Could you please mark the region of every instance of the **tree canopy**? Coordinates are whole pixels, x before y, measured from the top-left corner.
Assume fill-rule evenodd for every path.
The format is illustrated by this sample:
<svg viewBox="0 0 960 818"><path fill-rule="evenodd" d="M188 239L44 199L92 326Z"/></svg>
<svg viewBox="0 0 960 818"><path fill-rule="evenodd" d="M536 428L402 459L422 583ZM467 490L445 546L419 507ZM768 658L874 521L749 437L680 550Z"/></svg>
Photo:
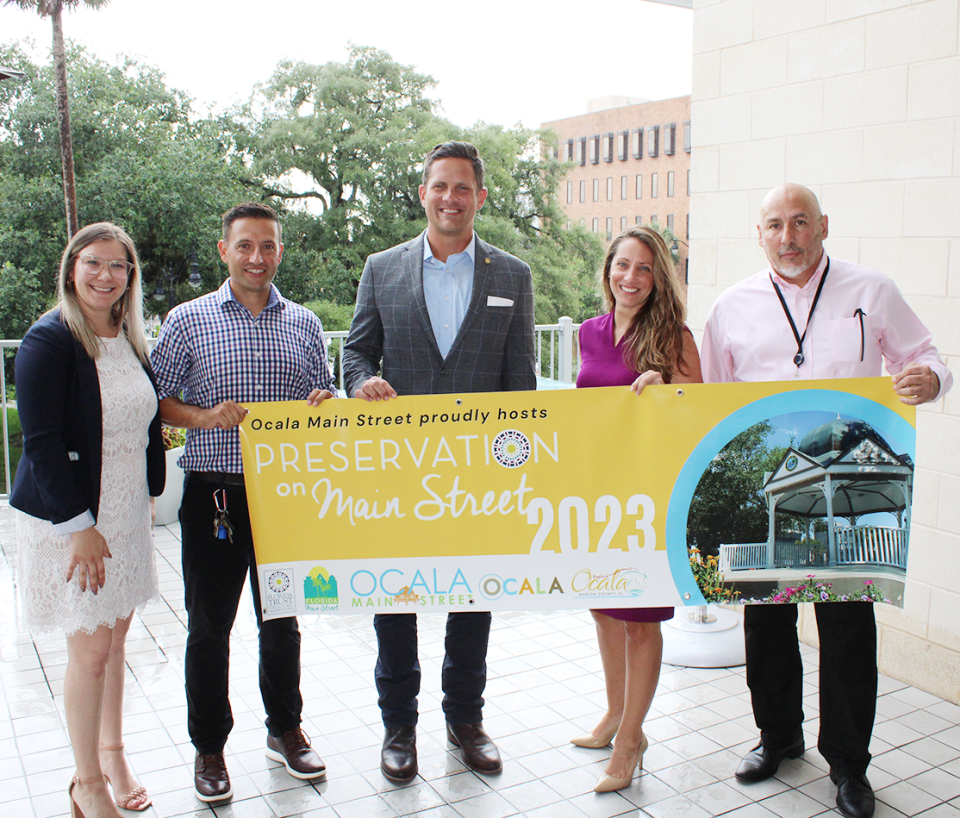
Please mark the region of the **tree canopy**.
<svg viewBox="0 0 960 818"><path fill-rule="evenodd" d="M599 240L578 227L568 231L555 196L564 167L540 150L540 133L482 123L464 130L436 114L437 103L428 97L434 79L376 49L352 46L346 60L315 65L283 60L265 83L253 89L248 103L217 117L196 115L189 95L168 87L162 72L128 57L109 64L72 45L66 53L71 73L70 98L80 224L113 220L131 233L141 257L146 294L153 292L164 268L185 274L188 255L196 253L205 292L217 287L226 275L216 250L221 213L242 200L266 201L282 213L285 253L276 282L285 295L300 302L322 300L338 315L353 304L365 257L413 237L427 225L418 195L423 157L436 142L463 138L476 143L487 166L489 198L477 221L478 234L529 262L534 272L538 322L552 322L565 313L577 320L594 315L598 305L593 278L603 258ZM31 276L46 303L52 298L66 233L61 202L59 143L52 66L37 63L23 44L0 45L0 62L26 72L23 81L0 83L0 255L6 264L0 275ZM148 300L147 309L165 309L166 303ZM197 294L180 283L179 298ZM13 333L13 325L0 325L1 334Z"/></svg>
<svg viewBox="0 0 960 818"><path fill-rule="evenodd" d="M704 554L718 555L720 544L767 542L769 528L769 519L763 487L765 474L774 470L784 455L787 447L768 446L767 440L773 430L771 424L765 421L754 425L734 437L717 455L702 476L692 499L687 524L688 546L696 546ZM777 532L782 533L797 526L791 515L777 513Z"/></svg>

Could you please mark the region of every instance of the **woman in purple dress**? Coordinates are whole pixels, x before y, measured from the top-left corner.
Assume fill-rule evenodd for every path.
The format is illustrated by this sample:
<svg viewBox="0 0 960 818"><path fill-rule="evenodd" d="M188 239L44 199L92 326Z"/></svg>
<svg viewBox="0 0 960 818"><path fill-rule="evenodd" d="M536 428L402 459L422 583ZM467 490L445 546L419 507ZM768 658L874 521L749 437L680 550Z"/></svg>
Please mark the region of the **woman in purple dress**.
<svg viewBox="0 0 960 818"><path fill-rule="evenodd" d="M648 384L702 382L698 352L692 335L685 325L685 311L674 265L663 238L651 228L636 226L618 236L607 251L601 279L607 313L582 323L579 334L582 363L576 387L627 386L638 396ZM673 608L593 609L605 681L608 709L592 732L571 740L579 747L605 748L619 732L608 766L595 787L595 792L610 792L628 787L648 745L642 726L658 684L662 650L660 622L672 618Z"/></svg>

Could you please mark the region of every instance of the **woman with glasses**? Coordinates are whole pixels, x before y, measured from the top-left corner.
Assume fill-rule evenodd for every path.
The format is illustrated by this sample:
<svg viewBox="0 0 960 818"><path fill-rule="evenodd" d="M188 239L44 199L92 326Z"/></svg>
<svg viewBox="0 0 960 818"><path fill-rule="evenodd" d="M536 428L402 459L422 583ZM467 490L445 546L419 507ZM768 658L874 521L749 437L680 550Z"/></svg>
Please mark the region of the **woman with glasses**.
<svg viewBox="0 0 960 818"><path fill-rule="evenodd" d="M576 387L627 386L639 396L645 387L653 384L702 382L699 359L694 338L685 325L682 295L671 256L662 237L653 228L636 226L627 230L613 241L607 253L600 280L607 312L580 325L579 335L582 362ZM606 768L595 786L595 792L611 792L628 787L649 743L642 727L658 683L663 641L659 622L672 618L673 608L629 608L591 611L595 620L606 689L607 709L594 730L570 741L579 747L606 748L616 735L616 742Z"/></svg>
<svg viewBox="0 0 960 818"><path fill-rule="evenodd" d="M152 538L152 499L163 491L165 468L156 390L149 367L143 320L140 268L133 242L119 226L100 222L81 229L68 244L61 259L58 305L39 319L27 333L16 356L16 388L24 445L9 502L16 508L21 592L25 622L34 634L62 630L66 633L68 661L64 683L64 710L77 770L68 792L72 818L121 818L117 808L142 811L151 803L143 787L134 780L123 751L122 718L126 637L134 610L159 596Z"/></svg>

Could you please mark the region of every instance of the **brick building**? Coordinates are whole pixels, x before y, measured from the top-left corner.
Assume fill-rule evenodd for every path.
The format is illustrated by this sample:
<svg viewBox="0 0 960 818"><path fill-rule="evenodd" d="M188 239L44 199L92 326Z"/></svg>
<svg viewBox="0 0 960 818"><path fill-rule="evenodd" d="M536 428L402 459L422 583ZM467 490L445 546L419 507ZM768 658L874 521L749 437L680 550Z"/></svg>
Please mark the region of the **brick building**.
<svg viewBox="0 0 960 818"><path fill-rule="evenodd" d="M668 227L680 241L681 271L686 267L686 242L689 236L689 177L691 142L690 119L690 95L666 100L635 102L621 98L606 98L589 103L587 114L543 123L557 138L553 148L562 160L574 163L559 191L559 200L572 224L578 223L610 240L630 225L655 223Z"/></svg>

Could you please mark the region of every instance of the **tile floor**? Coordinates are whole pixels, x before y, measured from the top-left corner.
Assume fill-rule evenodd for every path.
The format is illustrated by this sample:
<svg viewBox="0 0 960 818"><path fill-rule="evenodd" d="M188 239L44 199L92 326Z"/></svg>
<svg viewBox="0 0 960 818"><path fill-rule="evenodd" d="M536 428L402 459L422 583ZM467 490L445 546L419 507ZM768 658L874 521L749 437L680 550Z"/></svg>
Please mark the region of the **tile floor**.
<svg viewBox="0 0 960 818"><path fill-rule="evenodd" d="M226 751L236 794L231 803L212 809L194 799L182 680L185 633L177 526L158 529L157 542L162 601L137 616L129 637L125 735L134 768L154 799L147 817L206 816L225 818L378 818L414 815L424 818L547 818L633 816L701 818L722 815L732 818L806 818L831 814L835 796L822 758L812 749L801 759L784 763L776 779L746 787L732 777L740 755L754 745L755 733L742 668L701 670L663 666L658 694L646 727L652 743L641 775L623 793L598 796L591 791L609 751L578 749L566 741L592 727L603 704L603 685L592 625L588 613L501 614L494 617L485 723L506 757L503 775L484 778L466 770L444 740L439 701L442 618L421 614L421 658L424 674L419 737L420 774L410 786L386 782L378 770L381 729L372 678L376 644L370 616L303 618L305 728L328 765L329 781L313 785L292 779L262 753L265 739L256 671L256 626L249 600L243 605L232 639L232 701L237 721ZM13 521L9 509L0 507L0 798L5 818L45 818L68 815L66 788L73 766L61 712L65 654L62 636L33 640L19 629L15 614ZM882 676L870 776L878 795L877 818L906 815L946 818L960 815L960 707ZM814 747L817 727L817 651L805 650L807 743Z"/></svg>

